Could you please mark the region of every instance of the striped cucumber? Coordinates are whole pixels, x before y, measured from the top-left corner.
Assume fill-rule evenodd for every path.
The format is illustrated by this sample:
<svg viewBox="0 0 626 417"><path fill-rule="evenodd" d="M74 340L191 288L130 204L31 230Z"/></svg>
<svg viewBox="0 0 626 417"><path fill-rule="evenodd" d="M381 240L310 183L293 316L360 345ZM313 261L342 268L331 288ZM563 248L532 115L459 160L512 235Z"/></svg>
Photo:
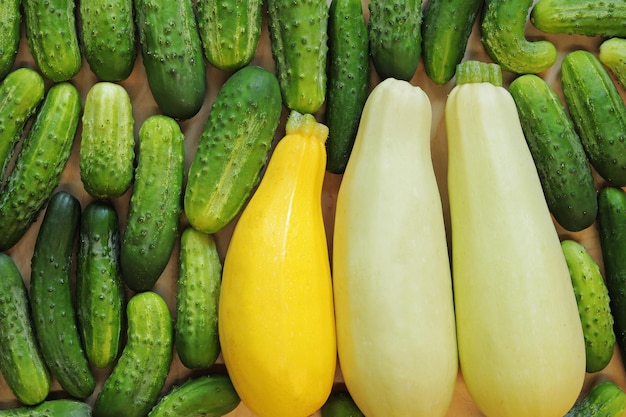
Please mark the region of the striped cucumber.
<svg viewBox="0 0 626 417"><path fill-rule="evenodd" d="M11 71L16 59L21 36L20 27L22 17L21 13L21 4L22 0L4 0L0 5L0 81Z"/></svg>
<svg viewBox="0 0 626 417"><path fill-rule="evenodd" d="M51 399L34 406L23 406L4 410L0 410L0 417L91 417L91 407L86 402L69 399Z"/></svg>
<svg viewBox="0 0 626 417"><path fill-rule="evenodd" d="M548 33L576 34L589 36L622 37L626 36L626 3L622 0L589 1L585 0L537 0L532 8L530 16L531 21L538 30Z"/></svg>
<svg viewBox="0 0 626 417"><path fill-rule="evenodd" d="M626 88L626 38L617 38L616 37L603 40L599 47L598 58L602 64L603 64L611 71L623 88Z"/></svg>

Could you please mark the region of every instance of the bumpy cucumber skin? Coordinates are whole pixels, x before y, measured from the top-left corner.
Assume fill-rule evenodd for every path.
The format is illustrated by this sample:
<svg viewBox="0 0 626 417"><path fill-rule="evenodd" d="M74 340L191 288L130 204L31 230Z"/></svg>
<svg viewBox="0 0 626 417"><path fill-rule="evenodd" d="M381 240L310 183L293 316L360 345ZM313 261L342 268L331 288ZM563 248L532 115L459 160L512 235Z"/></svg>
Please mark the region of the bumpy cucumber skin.
<svg viewBox="0 0 626 417"><path fill-rule="evenodd" d="M100 81L121 81L126 79L132 72L137 54L133 4L131 0L91 0L87 1L80 1L79 6L81 40L84 56L92 71Z"/></svg>
<svg viewBox="0 0 626 417"><path fill-rule="evenodd" d="M68 82L54 84L49 90L23 143L22 149L8 178L4 189L0 196L0 250L7 250L18 242L36 218L60 180L61 174L70 156L74 139L80 119L81 103L78 89Z"/></svg>
<svg viewBox="0 0 626 417"><path fill-rule="evenodd" d="M333 391L321 409L321 417L365 417L354 401L348 391Z"/></svg>
<svg viewBox="0 0 626 417"><path fill-rule="evenodd" d="M163 114L179 120L189 119L194 116L202 106L207 88L205 72L206 68L201 41L196 22L191 0L134 0L136 23L143 61L148 83L153 96Z"/></svg>
<svg viewBox="0 0 626 417"><path fill-rule="evenodd" d="M626 88L626 38L609 38L602 42L599 47L598 59L611 71L621 85Z"/></svg>
<svg viewBox="0 0 626 417"><path fill-rule="evenodd" d="M538 0L531 10L530 19L536 28L547 33L576 34L590 36L621 37L626 36L626 3L621 0L607 0L590 2L585 0Z"/></svg>
<svg viewBox="0 0 626 417"><path fill-rule="evenodd" d="M565 256L578 306L579 313L583 327L586 355L586 372L591 373L600 371L607 366L613 355L615 343L615 334L613 330L614 321L611 312L608 291L598 265L589 254L584 246L573 240L566 239L560 243Z"/></svg>
<svg viewBox="0 0 626 417"><path fill-rule="evenodd" d="M119 241L118 216L114 207L106 201L94 200L86 206L82 213L79 237L76 278L76 307L78 326L88 362L96 367L103 368L111 364L117 358L120 347L124 320L125 289L119 265Z"/></svg>
<svg viewBox="0 0 626 417"><path fill-rule="evenodd" d="M442 85L451 80L455 75L456 67L463 59L474 23L483 4L483 0L429 0L425 6L422 25L422 56L425 72L434 83Z"/></svg>
<svg viewBox="0 0 626 417"><path fill-rule="evenodd" d="M539 73L548 69L556 62L557 54L557 49L551 42L546 40L530 41L525 38L525 27L529 10L534 0L485 0L483 13L480 25L480 31L481 41L488 55L505 70L518 74L533 73Z"/></svg>
<svg viewBox="0 0 626 417"><path fill-rule="evenodd" d="M329 135L326 141L327 155L327 170L332 173L339 174L343 173L353 146L361 114L368 94L370 70L369 63L369 40L360 0L333 0L330 5L328 26L329 48L328 54L329 60L328 83L325 116L325 123L329 129Z"/></svg>
<svg viewBox="0 0 626 417"><path fill-rule="evenodd" d="M35 244L31 264L30 289L32 315L36 337L46 364L63 389L73 396L79 398L87 398L95 388L95 378L91 371L83 349L77 325L72 293L72 270L74 246L78 234L81 211L80 202L70 193L58 190L51 198L44 215Z"/></svg>
<svg viewBox="0 0 626 417"><path fill-rule="evenodd" d="M525 74L512 81L509 90L516 103L527 143L534 159L548 205L557 222L565 229L571 231L580 231L592 225L597 216L597 194L591 169L579 136L569 115L553 89L541 78L534 74Z"/></svg>
<svg viewBox="0 0 626 417"><path fill-rule="evenodd" d="M55 400L47 400L35 406L13 408L13 409L0 410L0 417L91 417L91 407L86 402L69 399L57 399Z"/></svg>
<svg viewBox="0 0 626 417"><path fill-rule="evenodd" d="M582 50L577 50L567 54L562 62L561 69L562 90L569 112L578 132L589 161L601 177L611 185L618 186L626 186L626 143L623 136L626 129L626 108L617 88L607 71L592 53Z"/></svg>
<svg viewBox="0 0 626 417"><path fill-rule="evenodd" d="M34 405L44 401L50 391L50 375L41 355L34 333L30 312L30 305L27 290L20 271L10 256L4 253L0 252L0 315L0 370L8 386L17 399L24 405Z"/></svg>
<svg viewBox="0 0 626 417"><path fill-rule="evenodd" d="M229 2L223 2L216 0L198 0L197 5L197 22L205 56L209 63L219 69L231 71L239 69L250 63L255 55L260 38L262 21L262 0L237 0Z"/></svg>
<svg viewBox="0 0 626 417"><path fill-rule="evenodd" d="M38 67L44 76L54 82L60 82L68 80L78 73L82 65L82 57L79 43L74 0L22 0L26 32L29 49Z"/></svg>
<svg viewBox="0 0 626 417"><path fill-rule="evenodd" d="M248 66L239 70L229 78L219 91L212 107L190 167L184 198L185 215L193 227L206 233L216 233L230 223L240 211L260 177L261 171L267 160L276 129L279 123L282 109L281 95L278 82L274 74L260 67Z"/></svg>
<svg viewBox="0 0 626 417"><path fill-rule="evenodd" d="M168 263L178 234L179 217L182 212L182 194L184 167L184 136L177 122L169 116L161 115L152 115L145 120L139 130L139 143L138 160L125 230L123 234L120 252L120 262L123 278L128 287L134 291L145 291L151 289Z"/></svg>
<svg viewBox="0 0 626 417"><path fill-rule="evenodd" d="M3 0L0 4L0 81L11 71L16 59L21 35L20 31L21 17L21 0Z"/></svg>
<svg viewBox="0 0 626 417"><path fill-rule="evenodd" d="M182 384L174 388L160 400L150 412L147 417L193 417L197 416L214 417L224 416L236 408L240 404L240 399L228 375L206 375L187 380Z"/></svg>
<svg viewBox="0 0 626 417"><path fill-rule="evenodd" d="M120 197L131 187L133 176L135 152L134 123L131 101L129 95L123 86L110 82L99 82L92 86L86 96L82 118L82 127L79 164L81 180L86 191L95 198L104 199Z"/></svg>
<svg viewBox="0 0 626 417"><path fill-rule="evenodd" d="M626 394L620 387L610 380L600 382L593 386L589 392L576 403L564 417L587 417L591 416L606 417L623 417L626 413Z"/></svg>
<svg viewBox="0 0 626 417"><path fill-rule="evenodd" d="M132 296L127 303L128 338L120 357L112 372L106 380L95 401L93 412L94 417L143 417L152 409L165 382L171 364L173 352L173 338L172 321L167 304L158 293L147 291Z"/></svg>
<svg viewBox="0 0 626 417"><path fill-rule="evenodd" d="M326 0L267 0L268 20L272 54L276 63L276 69L284 104L290 110L313 114L320 110L325 101L327 76L326 70L328 49L327 42L328 6Z"/></svg>

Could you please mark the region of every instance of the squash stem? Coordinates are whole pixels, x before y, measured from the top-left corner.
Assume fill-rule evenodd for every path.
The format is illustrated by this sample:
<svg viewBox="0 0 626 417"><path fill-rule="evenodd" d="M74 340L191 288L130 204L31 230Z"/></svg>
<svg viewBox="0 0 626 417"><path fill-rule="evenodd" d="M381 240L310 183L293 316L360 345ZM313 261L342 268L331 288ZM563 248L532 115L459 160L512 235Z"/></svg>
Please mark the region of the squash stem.
<svg viewBox="0 0 626 417"><path fill-rule="evenodd" d="M468 60L457 65L456 78L456 83L457 85L461 84L487 82L497 86L502 86L502 76L501 67L495 63L490 63L474 60Z"/></svg>
<svg viewBox="0 0 626 417"><path fill-rule="evenodd" d="M286 124L286 135L294 135L311 136L315 137L323 143L325 143L328 136L328 126L318 122L312 114L303 114L296 111L291 111Z"/></svg>

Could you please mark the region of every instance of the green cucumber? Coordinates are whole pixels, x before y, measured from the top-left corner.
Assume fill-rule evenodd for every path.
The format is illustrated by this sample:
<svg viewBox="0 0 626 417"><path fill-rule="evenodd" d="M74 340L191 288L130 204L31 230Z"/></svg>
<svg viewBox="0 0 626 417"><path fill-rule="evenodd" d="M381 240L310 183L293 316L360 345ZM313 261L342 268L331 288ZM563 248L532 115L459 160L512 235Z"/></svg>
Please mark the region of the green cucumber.
<svg viewBox="0 0 626 417"><path fill-rule="evenodd" d="M79 398L86 398L95 390L95 379L90 369L82 344L78 330L72 290L72 272L74 248L78 234L81 211L80 202L70 193L58 190L50 199L37 235L31 262L30 291L32 315L36 337L46 364L63 389L73 396Z"/></svg>
<svg viewBox="0 0 626 417"><path fill-rule="evenodd" d="M548 205L556 221L565 229L571 231L580 231L592 225L596 218L597 210L597 195L592 170L573 122L556 93L542 78L534 74L526 74L518 77L510 83L509 90L517 106L527 143L534 159Z"/></svg>
<svg viewBox="0 0 626 417"><path fill-rule="evenodd" d="M156 103L164 114L173 118L182 120L191 118L197 114L203 104L207 86L203 50L191 0L134 0L136 24L141 51L148 84Z"/></svg>
<svg viewBox="0 0 626 417"><path fill-rule="evenodd" d="M216 374L191 378L170 390L155 406L149 413L147 417L194 417L198 416L211 417L220 417L229 413L239 405L240 399L227 374L221 375Z"/></svg>
<svg viewBox="0 0 626 417"><path fill-rule="evenodd" d="M595 55L585 50L577 50L567 54L564 58L561 65L561 78L563 94L571 117L577 129L588 159L599 175L611 185L618 186L626 186L626 142L623 135L626 130L626 107L616 85L611 79L609 74Z"/></svg>
<svg viewBox="0 0 626 417"><path fill-rule="evenodd" d="M24 15L26 37L29 49L36 64L44 76L54 82L67 81L78 73L82 65L82 56L79 43L78 31L75 13L76 4L75 0L22 0Z"/></svg>
<svg viewBox="0 0 626 417"><path fill-rule="evenodd" d="M260 177L261 171L267 160L277 127L279 123L282 109L281 95L278 83L274 74L258 66L248 66L239 70L230 77L220 89L212 107L189 170L184 199L185 215L193 227L206 233L216 233L225 227L239 213Z"/></svg>
<svg viewBox="0 0 626 417"><path fill-rule="evenodd" d="M184 167L184 136L178 123L167 115L154 115L147 118L142 124L139 131L139 141L138 160L135 172L135 178L120 250L120 262L123 279L132 291L145 291L151 289L169 262L178 234L179 217L182 212L182 194Z"/></svg>
<svg viewBox="0 0 626 417"><path fill-rule="evenodd" d="M124 315L125 290L119 265L119 240L118 217L116 210L108 201L94 200L84 208L81 218L76 275L76 307L78 326L88 362L96 367L103 368L110 365L117 358L121 343Z"/></svg>
<svg viewBox="0 0 626 417"><path fill-rule="evenodd" d="M483 13L480 24L480 38L485 50L493 61L501 65L502 69L518 74L533 73L539 73L548 69L556 62L557 54L557 49L549 40L543 40L529 41L525 36L525 31L528 13L534 0L517 0L513 1L501 0L485 0Z"/></svg>
<svg viewBox="0 0 626 417"><path fill-rule="evenodd" d="M17 56L21 35L20 31L21 17L21 0L4 0L0 5L0 81L12 70Z"/></svg>
<svg viewBox="0 0 626 417"><path fill-rule="evenodd" d="M321 409L321 417L364 417L364 415L356 404L348 391L333 391L324 404Z"/></svg>
<svg viewBox="0 0 626 417"><path fill-rule="evenodd" d="M172 319L166 301L158 294L151 291L138 293L130 298L127 304L128 337L124 348L110 375L106 379L94 403L93 412L94 417L142 417L147 415L157 401L166 379L172 359L173 347Z"/></svg>
<svg viewBox="0 0 626 417"><path fill-rule="evenodd" d="M425 72L435 84L442 85L451 80L455 75L456 67L462 60L465 54L469 39L473 26L482 7L484 0L429 0L426 4L423 14L422 33L422 56Z"/></svg>
<svg viewBox="0 0 626 417"><path fill-rule="evenodd" d="M334 0L330 3L328 29L329 47L328 56L329 60L328 81L325 115L325 123L329 129L329 135L326 141L327 155L327 171L338 174L343 174L353 146L361 114L368 94L370 70L369 63L369 38L360 0Z"/></svg>
<svg viewBox="0 0 626 417"><path fill-rule="evenodd" d="M598 59L611 71L623 88L626 88L626 38L617 38L616 37L603 40L599 47Z"/></svg>
<svg viewBox="0 0 626 417"><path fill-rule="evenodd" d="M565 239L561 243L571 278L581 320L585 340L586 360L586 371L590 373L599 372L607 366L613 355L615 344L615 334L613 328L614 320L611 312L608 291L598 265L583 245L573 240Z"/></svg>
<svg viewBox="0 0 626 417"><path fill-rule="evenodd" d="M381 80L390 77L402 80L411 80L416 72L422 53L422 40L421 31L423 14L420 0L370 0L368 6L370 14L368 21L368 31L370 55L375 69Z"/></svg>
<svg viewBox="0 0 626 417"><path fill-rule="evenodd" d="M219 69L231 71L239 69L250 63L254 57L259 43L262 25L263 9L263 0L240 0L225 2L214 0L197 0L197 22L205 56L209 63Z"/></svg>
<svg viewBox="0 0 626 417"><path fill-rule="evenodd" d="M4 410L0 410L0 417L89 417L92 415L90 406L84 402L71 399L51 399L43 402L35 406L23 406Z"/></svg>
<svg viewBox="0 0 626 417"><path fill-rule="evenodd" d="M321 108L325 100L327 75L326 71L328 47L327 43L328 5L326 0L267 0L268 21L272 55L276 64L276 69L284 104L290 110L314 114Z"/></svg>
<svg viewBox="0 0 626 417"><path fill-rule="evenodd" d="M573 34L610 37L617 36L626 36L626 3L622 0L605 0L601 1L575 0L537 0L532 8L530 16L531 21L536 28L547 33Z"/></svg>
<svg viewBox="0 0 626 417"><path fill-rule="evenodd" d="M215 241L213 236L188 227L181 235L179 258L179 273L177 281L176 302L175 341L176 349L181 362L188 368L207 368L214 364L220 353L217 319L218 304L221 282L222 265Z"/></svg>
<svg viewBox="0 0 626 417"><path fill-rule="evenodd" d="M99 199L116 198L122 195L130 188L133 176L135 152L134 123L131 100L129 94L123 86L110 82L98 82L89 89L85 101L82 119L82 127L79 166L81 179L86 191L92 196Z"/></svg>
<svg viewBox="0 0 626 417"><path fill-rule="evenodd" d="M26 137L3 191L0 195L0 251L7 250L17 243L36 219L39 212L45 205L55 187L59 184L62 173L69 159L80 119L81 103L79 92L70 82L56 83L49 89Z"/></svg>
<svg viewBox="0 0 626 417"><path fill-rule="evenodd" d="M593 385L589 392L579 399L564 417L589 417L593 416L602 417L623 417L626 413L626 393L617 384L610 380L606 380Z"/></svg>
<svg viewBox="0 0 626 417"><path fill-rule="evenodd" d="M35 405L45 400L50 390L50 375L42 357L34 332L27 289L20 271L11 257L4 253L0 252L0 315L0 370L9 389L22 404L29 405Z"/></svg>

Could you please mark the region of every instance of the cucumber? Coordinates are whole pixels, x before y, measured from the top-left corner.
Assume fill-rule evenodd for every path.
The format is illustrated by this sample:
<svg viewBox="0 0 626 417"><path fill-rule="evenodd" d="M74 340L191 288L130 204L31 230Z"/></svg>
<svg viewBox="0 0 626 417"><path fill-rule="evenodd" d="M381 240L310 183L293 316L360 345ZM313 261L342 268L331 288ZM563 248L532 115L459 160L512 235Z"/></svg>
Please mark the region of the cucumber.
<svg viewBox="0 0 626 417"><path fill-rule="evenodd" d="M76 4L75 0L22 0L25 26L25 32L29 50L36 64L46 78L54 82L67 81L78 73L82 65L82 56L79 43L78 31L75 13Z"/></svg>
<svg viewBox="0 0 626 417"><path fill-rule="evenodd" d="M326 0L267 0L268 22L272 55L276 64L276 69L284 104L289 110L314 114L321 108L325 100L327 75L326 71L328 47L327 45L328 5Z"/></svg>
<svg viewBox="0 0 626 417"><path fill-rule="evenodd" d="M531 21L536 28L547 33L576 34L590 36L603 36L607 37L620 36L626 36L626 3L621 0L607 0L590 2L586 0L537 0L532 8L530 16Z"/></svg>
<svg viewBox="0 0 626 417"><path fill-rule="evenodd" d="M123 81L132 73L137 54L136 39L136 31L134 21L134 13L132 0L88 0L79 2L80 30L83 54L91 70L100 81Z"/></svg>
<svg viewBox="0 0 626 417"><path fill-rule="evenodd" d="M454 77L457 65L461 62L465 54L469 38L475 22L483 4L483 0L429 0L426 4L423 14L422 33L422 56L425 72L435 84L442 85L448 82Z"/></svg>
<svg viewBox="0 0 626 417"><path fill-rule="evenodd" d="M11 257L4 253L0 252L0 298L0 363L0 370L7 385L18 401L26 405L35 405L45 400L50 390L50 375L44 362L34 334L27 289L20 271Z"/></svg>
<svg viewBox="0 0 626 417"><path fill-rule="evenodd" d="M181 120L193 117L202 107L207 88L204 55L191 0L134 0L136 24L143 62L149 87L158 106L165 115Z"/></svg>
<svg viewBox="0 0 626 417"><path fill-rule="evenodd" d="M321 417L365 417L354 401L348 391L333 391L321 409Z"/></svg>
<svg viewBox="0 0 626 417"><path fill-rule="evenodd" d="M145 417L156 402L165 382L172 360L173 350L172 321L167 304L158 293L147 291L132 296L127 303L128 338L126 344L118 361L105 381L94 403L93 412L94 417L120 416L131 417Z"/></svg>
<svg viewBox="0 0 626 417"><path fill-rule="evenodd" d="M59 184L62 172L69 159L80 118L81 102L78 90L69 82L55 84L49 89L26 137L3 191L0 195L0 251L7 250L17 243L36 219L39 212L45 205L55 187Z"/></svg>
<svg viewBox="0 0 626 417"><path fill-rule="evenodd" d="M596 218L597 210L597 195L592 170L573 122L556 93L542 78L534 74L526 74L518 77L510 83L509 90L515 101L519 114L527 143L534 159L548 205L556 221L565 229L571 231L580 231L592 225Z"/></svg>
<svg viewBox="0 0 626 417"><path fill-rule="evenodd" d="M21 12L21 0L4 0L0 5L0 80L4 79L9 72L11 72L17 56L21 36L20 27L22 17Z"/></svg>
<svg viewBox="0 0 626 417"><path fill-rule="evenodd" d="M610 38L603 41L602 42L599 47L598 58L602 64L603 64L611 71L623 88L626 88L626 38Z"/></svg>
<svg viewBox="0 0 626 417"><path fill-rule="evenodd" d="M505 70L518 74L533 73L539 73L548 69L556 62L557 54L557 49L550 41L546 40L529 41L525 36L525 31L528 13L534 0L485 0L483 13L480 24L480 39L488 55Z"/></svg>
<svg viewBox="0 0 626 417"><path fill-rule="evenodd" d="M227 374L221 375L217 374L196 377L189 379L180 385L175 387L163 397L159 401L152 410L148 413L148 417L194 417L198 416L213 417L220 417L229 413L239 405L240 399Z"/></svg>
<svg viewBox="0 0 626 417"><path fill-rule="evenodd" d="M281 94L275 75L259 66L248 66L239 70L229 78L221 88L213 104L189 170L184 199L185 214L191 225L197 229L206 233L216 233L225 227L239 213L260 177L261 171L267 160L276 129L279 123L282 109Z"/></svg>
<svg viewBox="0 0 626 417"><path fill-rule="evenodd" d="M117 358L121 343L122 331L124 324L124 312L125 290L119 265L119 241L118 218L116 210L109 202L102 200L94 200L86 206L82 213L80 226L76 276L76 306L78 326L88 361L96 367L103 368L110 365Z"/></svg>
<svg viewBox="0 0 626 417"><path fill-rule="evenodd" d="M564 58L561 65L561 78L563 95L571 117L578 132L589 161L599 175L611 185L618 186L626 186L626 143L623 136L626 129L626 106L609 74L596 56L586 50L577 50L567 54Z"/></svg>
<svg viewBox="0 0 626 417"><path fill-rule="evenodd" d="M184 167L184 136L177 122L169 116L161 115L154 115L147 118L142 124L139 131L139 141L138 160L135 172L135 178L120 250L120 262L123 279L132 291L145 291L151 289L168 263L178 234L178 224L182 208L182 194Z"/></svg>
<svg viewBox="0 0 626 417"><path fill-rule="evenodd" d="M626 413L626 393L616 384L610 380L606 380L595 384L586 395L579 399L565 417L587 417L591 416L606 417L623 417Z"/></svg>
<svg viewBox="0 0 626 417"><path fill-rule="evenodd" d="M415 73L421 57L422 42L421 29L423 17L420 0L371 0L368 5L369 12L368 31L370 54L375 70L381 79L392 78L403 80L411 80Z"/></svg>
<svg viewBox="0 0 626 417"><path fill-rule="evenodd" d="M89 417L92 415L90 406L84 402L71 399L51 399L43 402L35 406L29 406L13 408L12 409L0 410L0 417Z"/></svg>
<svg viewBox="0 0 626 417"><path fill-rule="evenodd" d="M329 129L329 135L326 141L327 155L327 171L338 174L343 174L353 146L361 114L368 94L370 70L369 63L369 38L360 0L333 0L330 5L329 12L328 32L329 42L329 56L328 83L325 114L325 123Z"/></svg>
<svg viewBox="0 0 626 417"><path fill-rule="evenodd" d="M135 153L134 122L130 97L125 88L118 84L110 82L98 82L89 89L85 101L82 119L82 127L79 164L80 176L85 189L91 196L101 199L116 198L124 194L131 186L133 175Z"/></svg>
<svg viewBox="0 0 626 417"><path fill-rule="evenodd" d="M205 57L210 64L221 70L233 71L248 65L253 59L257 49L261 33L263 12L263 0L239 0L228 2L224 2L216 0L198 0L197 5L197 22Z"/></svg>
<svg viewBox="0 0 626 417"><path fill-rule="evenodd" d="M82 344L78 330L72 291L72 273L74 246L77 239L81 212L80 202L70 193L58 190L50 199L37 235L31 262L30 291L32 315L36 337L46 364L63 389L73 396L79 398L87 398L95 390L95 379L90 369Z"/></svg>
<svg viewBox="0 0 626 417"><path fill-rule="evenodd" d="M206 368L214 364L220 353L220 349L217 322L218 303L220 291L222 266L214 237L189 227L181 235L179 258L179 273L177 282L176 301L175 344L178 355L183 365L189 368Z"/></svg>
<svg viewBox="0 0 626 417"><path fill-rule="evenodd" d="M614 320L611 312L608 291L598 265L587 251L583 245L574 240L564 239L561 243L570 274L581 320L585 339L586 353L586 372L591 373L601 371L607 366L613 355L615 343L615 334L613 328Z"/></svg>

